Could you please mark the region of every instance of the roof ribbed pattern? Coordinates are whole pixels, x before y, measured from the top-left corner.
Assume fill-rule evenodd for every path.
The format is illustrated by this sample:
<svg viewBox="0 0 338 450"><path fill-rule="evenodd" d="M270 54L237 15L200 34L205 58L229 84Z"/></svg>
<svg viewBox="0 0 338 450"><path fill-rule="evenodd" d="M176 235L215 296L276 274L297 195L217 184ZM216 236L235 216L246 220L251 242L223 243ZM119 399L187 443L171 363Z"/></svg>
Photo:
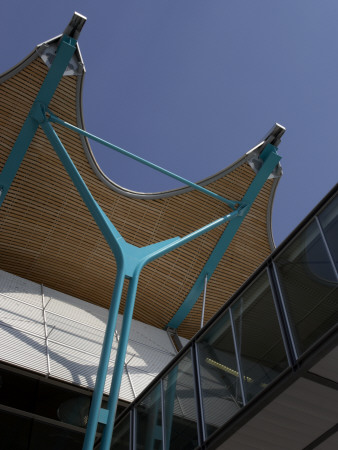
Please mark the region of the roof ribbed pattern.
<svg viewBox="0 0 338 450"><path fill-rule="evenodd" d="M0 210L0 268L28 279L107 308L110 304L116 269L114 257L43 132L39 129L31 144L15 179ZM91 192L126 241L137 246L143 246L177 236L183 236L231 211L226 205L189 188L151 195L133 193L118 187L101 175L88 145L78 136L55 124L56 130ZM160 328L165 327L182 303L211 253L225 227L224 225L146 266L141 274L133 318ZM267 181L208 284L205 320L209 319L271 252L270 220L272 199L278 179ZM4 77L0 87L0 115L1 151L0 170L3 166L48 70L37 53ZM203 182L207 188L227 198L241 199L255 176L245 156L231 167ZM81 102L82 75L64 76L49 107L55 114L64 120L82 127ZM200 298L178 330L179 334L189 338L200 328L202 300Z"/></svg>

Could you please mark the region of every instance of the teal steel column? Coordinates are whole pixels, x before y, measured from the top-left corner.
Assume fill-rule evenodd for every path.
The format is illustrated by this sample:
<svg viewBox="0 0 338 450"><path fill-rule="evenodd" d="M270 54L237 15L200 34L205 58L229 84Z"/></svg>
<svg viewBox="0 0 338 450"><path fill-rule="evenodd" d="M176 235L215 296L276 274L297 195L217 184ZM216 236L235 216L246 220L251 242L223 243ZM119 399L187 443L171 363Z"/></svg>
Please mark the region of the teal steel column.
<svg viewBox="0 0 338 450"><path fill-rule="evenodd" d="M46 119L43 105L36 105L36 109L33 110L32 115L39 123L53 147L64 167L70 177L88 209L113 252L117 262L118 266L123 263L123 255L120 242L123 242L124 240L118 231L111 222L95 200L82 178L76 167L69 156L61 141L50 123Z"/></svg>
<svg viewBox="0 0 338 450"><path fill-rule="evenodd" d="M123 317L122 328L119 341L118 349L116 357L113 375L107 409L108 409L108 419L103 431L100 450L109 450L112 437L119 392L122 378L125 359L129 337L138 284L139 274L139 270L129 281L127 297Z"/></svg>
<svg viewBox="0 0 338 450"><path fill-rule="evenodd" d="M126 244L123 238L107 217L93 197L52 126L46 119L44 112L44 106L39 103L33 111L32 115L39 123L53 147L79 193L115 256L117 265L117 272L111 305L109 312L108 319L95 385L83 448L89 450L93 448L95 442L95 438L104 388L114 335L123 286L125 278L129 271L129 267L126 263L126 252L123 252L122 243Z"/></svg>
<svg viewBox="0 0 338 450"><path fill-rule="evenodd" d="M254 201L271 173L279 162L281 158L277 153L277 148L270 144L268 144L259 157L264 161L262 165L248 189L242 200L246 206L243 210L242 214L238 216L228 224L222 235L217 243L208 260L197 279L191 290L174 316L168 324L168 327L176 329L183 321L187 316L197 301L203 290L205 277L208 276L209 280L230 244Z"/></svg>
<svg viewBox="0 0 338 450"><path fill-rule="evenodd" d="M0 208L14 179L29 146L38 128L38 123L32 118L30 112L24 123L3 169L0 175ZM65 35L61 39L55 58L37 95L31 111L35 108L35 102L41 102L48 106L68 64L76 49L76 40Z"/></svg>
<svg viewBox="0 0 338 450"><path fill-rule="evenodd" d="M84 443L83 449L91 450L94 445L97 426L99 419L101 405L104 388L114 335L119 307L121 299L123 286L127 271L125 255L121 246L124 240L120 234L107 217L93 197L67 152L55 131L45 117L43 105L38 105L33 112L33 116L40 124L75 186L114 254L117 265L117 272L111 306L109 312L108 319L98 370L91 406ZM114 373L118 370L115 366Z"/></svg>
<svg viewBox="0 0 338 450"><path fill-rule="evenodd" d="M127 243L110 221L93 197L52 126L48 121L45 112L44 104L36 104L32 112L32 116L41 126L90 212L113 252L116 259L118 273L106 331L107 335L102 349L97 378L83 450L91 450L94 446L96 430L100 414L100 407L105 381L119 306L121 298L124 279L128 278L130 282L124 316L121 337L119 343L107 411L105 411L105 427L100 450L108 450L110 445L115 415L129 335L135 300L139 274L143 267L150 262L219 226L235 218L240 214L243 206L182 238L178 237L139 248Z"/></svg>
<svg viewBox="0 0 338 450"><path fill-rule="evenodd" d="M261 156L264 164L244 197L241 201L229 200L201 186L126 151L57 118L51 112L49 120L63 125L77 132L144 164L229 205L234 211L219 219L181 238L177 237L141 248L126 243L123 238L94 199L46 116L48 106L68 64L76 48L76 40L65 35L61 39L55 59L45 79L2 171L0 175L0 207L6 195L39 125L44 131L91 214L114 254L117 266L117 272L111 305L95 386L84 445L84 450L92 450L94 445L97 425L99 421L101 403L115 330L118 311L125 279L130 279L121 334L113 376L101 446L101 450L109 450L115 415L135 301L139 275L143 267L150 262L219 226L229 221L230 222L222 236L222 245L216 247L207 270L208 276L210 277L266 179L280 159L272 146L267 146ZM202 271L202 288L205 275Z"/></svg>
<svg viewBox="0 0 338 450"><path fill-rule="evenodd" d="M125 277L123 270L118 270L115 281L114 289L106 327L106 330L102 347L99 365L96 378L95 387L93 394L84 442L83 449L93 449L99 417L104 389L113 342L121 296Z"/></svg>
<svg viewBox="0 0 338 450"><path fill-rule="evenodd" d="M110 355L124 280L129 278L129 285L124 315L121 335L118 348L108 403L108 410L103 411L105 425L100 450L108 450L110 446L116 409L130 330L139 276L143 266L156 259L215 228L229 221L230 224L246 213L247 206L241 205L235 210L223 217L181 238L177 237L139 248L127 243L114 226L94 199L52 126L47 119L45 106L39 102L32 110L31 117L40 124L77 189L115 256L117 265L117 275L112 302L109 315L105 338L102 350L87 430L83 450L92 450L95 442L96 429L100 418L100 408ZM270 154L265 161L270 161ZM279 162L274 160L274 166Z"/></svg>
<svg viewBox="0 0 338 450"><path fill-rule="evenodd" d="M240 211L236 210L226 216L211 223L194 232L193 232L182 238L175 238L148 246L141 249L124 242L122 249L126 257L126 266L129 266L128 273L128 277L130 278L126 303L123 318L122 329L116 359L108 402L108 416L103 433L100 446L100 450L109 450L112 437L118 397L122 379L123 369L126 353L130 331L139 275L143 267L150 262L179 247L237 216ZM92 450L90 446L84 446L82 450Z"/></svg>
<svg viewBox="0 0 338 450"><path fill-rule="evenodd" d="M168 374L167 387L165 394L165 402L164 400L165 408L164 416L162 419L163 426L165 427L165 435L166 437L165 442L166 450L170 450L170 445L174 412L175 403L176 395L176 389L178 373L178 362L175 366Z"/></svg>

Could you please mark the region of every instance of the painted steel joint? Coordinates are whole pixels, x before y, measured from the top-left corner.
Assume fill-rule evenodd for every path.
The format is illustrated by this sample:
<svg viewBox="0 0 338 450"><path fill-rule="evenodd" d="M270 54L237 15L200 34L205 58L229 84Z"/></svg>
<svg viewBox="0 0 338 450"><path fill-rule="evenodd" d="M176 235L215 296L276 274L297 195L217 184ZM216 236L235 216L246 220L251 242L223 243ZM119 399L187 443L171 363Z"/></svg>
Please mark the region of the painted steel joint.
<svg viewBox="0 0 338 450"><path fill-rule="evenodd" d="M109 410L101 408L99 411L99 415L98 422L103 424L107 424L107 422L109 414Z"/></svg>
<svg viewBox="0 0 338 450"><path fill-rule="evenodd" d="M250 208L250 205L244 203L242 204L237 208L238 212L238 216L240 217L245 216Z"/></svg>
<svg viewBox="0 0 338 450"><path fill-rule="evenodd" d="M43 102L35 101L29 113L29 116L39 124L42 124L47 121L46 110L46 106Z"/></svg>
<svg viewBox="0 0 338 450"><path fill-rule="evenodd" d="M177 311L169 322L167 326L177 329L185 319L197 301L203 290L204 284L204 279L207 272L210 278L213 274L239 228L269 176L281 159L277 152L277 147L267 144L261 153L262 165L246 192L242 200L245 206L236 210L238 216L228 224L216 245L210 255L208 260L196 280L192 288Z"/></svg>
<svg viewBox="0 0 338 450"><path fill-rule="evenodd" d="M145 265L209 231L227 222L231 222L226 228L226 244L229 244L239 225L251 206L253 199L244 197L242 201L234 201L226 199L221 196L149 162L59 119L48 110L48 106L76 48L76 39L64 33L60 40L55 58L42 85L3 171L0 175L0 188L1 202L3 200L39 125L44 131L89 210L114 254L117 266L117 273L96 382L85 440L84 449L92 450L95 440L97 422L105 423L101 449L109 450L118 397L136 294L139 275ZM140 248L126 242L98 204L85 184L75 166L49 122L55 122L92 139L123 154L151 167L227 204L234 211L182 238L178 237ZM114 334L123 285L126 278L129 279L127 298L121 334L107 409L101 409L101 403ZM224 251L225 246L221 245L217 255L213 259L211 266L203 269L203 282L206 270L210 277ZM84 17L76 17L69 32L77 37L84 23ZM262 161L268 160L271 152L276 152L276 148L268 144L260 155Z"/></svg>
<svg viewBox="0 0 338 450"><path fill-rule="evenodd" d="M264 162L265 162L268 156L272 153L278 154L277 153L278 149L279 148L271 144L267 144L262 151L259 156L260 159Z"/></svg>
<svg viewBox="0 0 338 450"><path fill-rule="evenodd" d="M77 40L69 36L65 35L62 36L62 41L66 44L72 47L76 45L77 41Z"/></svg>
<svg viewBox="0 0 338 450"><path fill-rule="evenodd" d="M34 102L32 109L34 110L33 114L28 114L14 145L0 174L0 184L2 187L2 194L0 198L0 208L14 179L24 157L34 137L39 125L39 120L43 120L43 114L39 111L35 111L37 107ZM49 104L76 49L76 40L65 35L63 35L59 43L56 55L45 78L35 99L36 103L42 102L45 106Z"/></svg>

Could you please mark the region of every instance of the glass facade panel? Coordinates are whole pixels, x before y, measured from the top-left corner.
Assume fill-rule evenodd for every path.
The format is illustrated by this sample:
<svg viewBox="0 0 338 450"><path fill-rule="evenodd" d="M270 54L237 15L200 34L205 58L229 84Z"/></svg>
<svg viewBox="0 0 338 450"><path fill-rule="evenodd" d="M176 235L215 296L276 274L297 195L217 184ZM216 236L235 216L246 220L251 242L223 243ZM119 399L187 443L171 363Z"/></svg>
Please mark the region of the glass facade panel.
<svg viewBox="0 0 338 450"><path fill-rule="evenodd" d="M338 271L338 196L337 194L330 203L319 215L319 220L324 232L325 237L332 257L337 271Z"/></svg>
<svg viewBox="0 0 338 450"><path fill-rule="evenodd" d="M1 443L0 448L3 450L26 450L30 449L30 433L33 421L33 419L28 418L9 413L8 412L0 411L0 435Z"/></svg>
<svg viewBox="0 0 338 450"><path fill-rule="evenodd" d="M288 312L290 316L298 346L298 350L300 354L309 348L322 335L338 322L338 294L336 276L317 225L313 220L292 242L276 259L279 277ZM330 221L325 221L325 214L321 213L326 232L331 229ZM330 230L331 239L338 239L333 236Z"/></svg>
<svg viewBox="0 0 338 450"><path fill-rule="evenodd" d="M197 345L199 358L201 382L206 435L208 436L219 427L229 420L241 407L243 403L239 381L238 370L234 347L232 331L229 313L227 312L198 340Z"/></svg>
<svg viewBox="0 0 338 450"><path fill-rule="evenodd" d="M186 450L193 449L198 446L197 419L196 408L197 408L195 395L194 384L193 369L191 353L191 348L185 355L164 378L165 423L166 443L166 450Z"/></svg>
<svg viewBox="0 0 338 450"><path fill-rule="evenodd" d="M137 450L158 450L162 449L162 425L161 402L161 385L157 384L150 393L149 392L136 407L136 434Z"/></svg>
<svg viewBox="0 0 338 450"><path fill-rule="evenodd" d="M0 411L0 428L1 450L61 450L81 450L84 438L84 433L69 429L50 423L43 422L36 419L21 416L17 414L13 414L9 412Z"/></svg>
<svg viewBox="0 0 338 450"><path fill-rule="evenodd" d="M82 448L84 438L84 434L71 430L50 424L40 422L34 419L31 434L30 445L29 450L47 450L57 450L64 449L81 450Z"/></svg>
<svg viewBox="0 0 338 450"><path fill-rule="evenodd" d="M49 385L44 383L40 383L37 395L35 412L40 415L45 417L49 417L74 426L85 428L87 425L91 398L86 395L81 395L80 393L69 391L66 389Z"/></svg>
<svg viewBox="0 0 338 450"><path fill-rule="evenodd" d="M232 307L237 345L240 358L246 402L249 401L277 377L288 365L287 358L284 346L267 274L265 271L252 283L236 301Z"/></svg>
<svg viewBox="0 0 338 450"><path fill-rule="evenodd" d="M0 404L25 411L35 413L36 397L39 385L39 380L29 377L0 368Z"/></svg>
<svg viewBox="0 0 338 450"><path fill-rule="evenodd" d="M20 374L10 371L4 369L0 369L0 404L28 412L83 428L87 425L90 403L90 396L68 389L66 385L61 387L50 383L44 382L39 379Z"/></svg>
<svg viewBox="0 0 338 450"><path fill-rule="evenodd" d="M114 431L111 446L110 448L116 450L128 450L132 448L130 444L130 413L124 417L124 418L114 429Z"/></svg>

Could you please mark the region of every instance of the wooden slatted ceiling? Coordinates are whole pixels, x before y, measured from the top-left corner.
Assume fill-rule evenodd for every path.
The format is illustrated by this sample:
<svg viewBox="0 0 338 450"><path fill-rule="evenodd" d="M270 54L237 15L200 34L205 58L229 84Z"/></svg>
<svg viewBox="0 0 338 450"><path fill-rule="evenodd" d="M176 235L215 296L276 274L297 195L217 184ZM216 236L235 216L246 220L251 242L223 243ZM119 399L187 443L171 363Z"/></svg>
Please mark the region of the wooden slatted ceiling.
<svg viewBox="0 0 338 450"><path fill-rule="evenodd" d="M0 211L0 265L2 269L104 307L109 308L116 268L113 255L42 131L38 130ZM55 126L60 137L93 195L127 242L140 246L146 245L175 236L183 236L230 211L226 205L195 191L191 191L165 198L151 199L137 199L118 194L96 177L86 157L79 137L63 128ZM223 226L152 263L142 271L133 318L161 328L169 322L190 290L225 227ZM274 182L268 180L208 285L206 320L210 318L270 253L267 226L267 210ZM1 170L48 70L43 62L38 58L0 86ZM246 162L228 174L209 184L208 188L224 196L235 199L242 197L255 175ZM62 79L50 106L54 113L72 123L76 123L76 100L79 96L76 77L72 76ZM199 329L201 314L201 298L178 330L181 335L189 338ZM123 312L126 288L120 311Z"/></svg>

